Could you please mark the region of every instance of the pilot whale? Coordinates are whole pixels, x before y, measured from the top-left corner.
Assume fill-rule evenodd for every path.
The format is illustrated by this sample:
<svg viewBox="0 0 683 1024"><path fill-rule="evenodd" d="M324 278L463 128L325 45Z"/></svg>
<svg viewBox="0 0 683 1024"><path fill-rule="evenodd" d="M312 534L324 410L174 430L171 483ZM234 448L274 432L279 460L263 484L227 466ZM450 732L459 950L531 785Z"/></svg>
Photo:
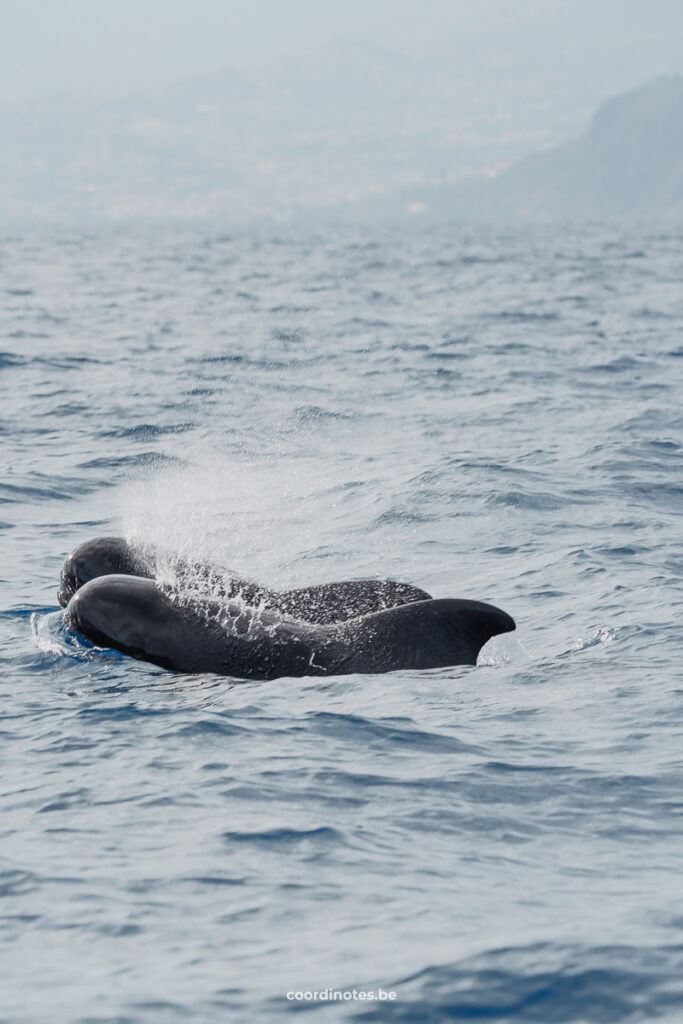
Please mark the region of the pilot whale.
<svg viewBox="0 0 683 1024"><path fill-rule="evenodd" d="M493 636L515 629L515 622L507 613L491 605L475 601L448 599L424 599L329 624L301 621L283 615L280 610L257 609L231 599L220 601L195 597L186 603L176 591L168 590L151 578L111 573L93 579L76 589L64 612L65 625L87 641L181 673L214 673L241 679L266 680L282 677L325 676L355 673L377 673L475 664L481 647Z"/></svg>
<svg viewBox="0 0 683 1024"><path fill-rule="evenodd" d="M68 555L62 567L60 587L57 594L60 605L64 608L83 585L99 577L116 574L155 579L158 565L167 566L179 590L189 589L198 597L239 598L247 605L263 608L298 620L326 625L412 602L429 599L431 595L418 587L391 580L359 580L331 583L285 591L274 591L241 577L237 574L202 562L189 560L154 548L137 546L120 537L109 536L95 538L84 542Z"/></svg>

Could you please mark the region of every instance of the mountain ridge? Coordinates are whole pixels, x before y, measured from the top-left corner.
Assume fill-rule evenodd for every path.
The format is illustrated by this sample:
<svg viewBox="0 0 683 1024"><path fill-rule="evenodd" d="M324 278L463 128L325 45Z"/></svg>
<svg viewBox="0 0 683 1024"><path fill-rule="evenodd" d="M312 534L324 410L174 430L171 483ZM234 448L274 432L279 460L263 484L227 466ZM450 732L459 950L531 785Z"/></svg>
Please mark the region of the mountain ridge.
<svg viewBox="0 0 683 1024"><path fill-rule="evenodd" d="M527 156L489 179L472 176L463 181L403 190L394 197L385 197L384 203L387 210L450 216L470 220L577 220L669 216L683 219L683 76L661 76L631 91L609 98L598 107L587 130L577 138Z"/></svg>

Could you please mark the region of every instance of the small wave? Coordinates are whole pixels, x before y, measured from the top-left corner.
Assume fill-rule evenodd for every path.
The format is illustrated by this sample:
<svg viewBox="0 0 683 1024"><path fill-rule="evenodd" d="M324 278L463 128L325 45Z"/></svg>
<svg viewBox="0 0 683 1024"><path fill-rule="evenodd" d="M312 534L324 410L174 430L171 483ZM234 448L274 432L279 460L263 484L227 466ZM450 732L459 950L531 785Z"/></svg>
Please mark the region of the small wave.
<svg viewBox="0 0 683 1024"><path fill-rule="evenodd" d="M78 468L85 469L119 469L131 467L136 467L182 465L182 460L177 457L158 452L149 451L132 455L100 457L78 464Z"/></svg>
<svg viewBox="0 0 683 1024"><path fill-rule="evenodd" d="M651 552L653 548L643 545L622 545L620 546L606 546L595 549L597 554L610 558L616 558L620 560L626 557L631 557L640 554Z"/></svg>
<svg viewBox="0 0 683 1024"><path fill-rule="evenodd" d="M466 351L454 351L446 349L428 349L424 357L429 360L454 360L461 361L470 358L470 352Z"/></svg>
<svg viewBox="0 0 683 1024"><path fill-rule="evenodd" d="M335 740L349 738L362 745L372 747L396 746L447 753L480 753L479 748L447 734L429 732L415 728L406 728L405 722L413 724L411 719L370 720L356 715L327 712L315 712L309 717L310 727L313 731L332 736Z"/></svg>
<svg viewBox="0 0 683 1024"><path fill-rule="evenodd" d="M570 649L571 652L577 652L603 644L610 643L617 639L617 631L614 627L604 626L597 629L587 637L578 637L573 643Z"/></svg>
<svg viewBox="0 0 683 1024"><path fill-rule="evenodd" d="M489 496L485 502L489 505L501 505L524 509L553 511L561 509L567 505L577 503L576 499L572 499L547 492L526 492L519 490L513 490L503 493Z"/></svg>
<svg viewBox="0 0 683 1024"><path fill-rule="evenodd" d="M596 1021L619 1023L628 1020L654 1020L683 1007L683 946L638 947L624 945L600 947L563 947L550 944L538 944L523 947L494 950L448 965L431 966L385 986L397 992L399 998L379 1011L364 1015L365 1020L425 1021L450 1020L524 1021L539 1024Z"/></svg>
<svg viewBox="0 0 683 1024"><path fill-rule="evenodd" d="M347 322L342 324L342 328L357 328L376 329L389 328L391 325L389 321L377 318L371 318L353 317Z"/></svg>
<svg viewBox="0 0 683 1024"><path fill-rule="evenodd" d="M51 487L39 487L24 485L14 485L3 482L0 486L0 503L9 503L25 501L48 500L55 499L69 501L75 499L75 494L71 491L62 490Z"/></svg>
<svg viewBox="0 0 683 1024"><path fill-rule="evenodd" d="M103 360L93 356L87 355L44 355L34 357L34 362L53 368L62 370L77 369L81 369L86 365L102 365Z"/></svg>
<svg viewBox="0 0 683 1024"><path fill-rule="evenodd" d="M529 323L538 322L555 321L560 318L558 313L554 312L540 312L517 310L504 311L499 312L483 314L485 318L493 320L498 320L515 323Z"/></svg>
<svg viewBox="0 0 683 1024"><path fill-rule="evenodd" d="M622 355L606 363L596 364L584 368L587 373L599 372L616 373L620 373L644 367L649 364L645 360L639 359L626 355Z"/></svg>
<svg viewBox="0 0 683 1024"><path fill-rule="evenodd" d="M327 422L345 421L351 421L356 418L355 414L351 415L323 408L319 406L311 405L313 406L303 406L295 408L295 417L297 422L303 424L315 424Z"/></svg>
<svg viewBox="0 0 683 1024"><path fill-rule="evenodd" d="M40 884L40 878L35 874L25 870L16 869L0 870L0 898L18 896L24 895L37 889Z"/></svg>
<svg viewBox="0 0 683 1024"><path fill-rule="evenodd" d="M302 328L285 329L281 328L274 328L271 333L274 340L286 343L295 343L302 342L305 338L308 332Z"/></svg>
<svg viewBox="0 0 683 1024"><path fill-rule="evenodd" d="M269 312L272 314L280 314L284 313L289 314L308 314L312 311L310 306L301 306L293 304L284 304L282 303L277 305L270 307Z"/></svg>
<svg viewBox="0 0 683 1024"><path fill-rule="evenodd" d="M164 707L148 707L135 703L125 704L103 704L99 706L90 706L81 708L77 713L77 717L89 721L96 721L100 720L105 722L124 721L134 718L164 718L173 714L172 709ZM112 689L106 689L105 693L110 693ZM149 669L154 666L144 666ZM120 692L127 692L125 688Z"/></svg>
<svg viewBox="0 0 683 1024"><path fill-rule="evenodd" d="M27 365L28 360L26 357L16 353L7 351L2 351L0 354L0 369Z"/></svg>
<svg viewBox="0 0 683 1024"><path fill-rule="evenodd" d="M225 715L219 715L211 718L200 719L166 734L166 737L181 737L196 738L205 743L211 736L224 737L230 737L242 734L246 731L244 727L237 725Z"/></svg>
<svg viewBox="0 0 683 1024"><path fill-rule="evenodd" d="M327 826L323 826L316 828L299 830L287 827L257 832L223 832L223 838L230 843L245 843L274 848L289 847L305 842L313 842L317 844L332 844L336 846L344 842L342 835L337 829Z"/></svg>
<svg viewBox="0 0 683 1024"><path fill-rule="evenodd" d="M382 513L371 522L370 529L375 530L389 525L398 524L408 525L418 523L430 522L434 517L430 515L410 509L397 507L393 507Z"/></svg>
<svg viewBox="0 0 683 1024"><path fill-rule="evenodd" d="M676 317L677 313L670 313L655 309L647 306L643 306L632 314L633 316L644 319L653 319L657 320L662 319L672 319Z"/></svg>
<svg viewBox="0 0 683 1024"><path fill-rule="evenodd" d="M47 339L51 337L50 334L42 332L32 332L21 329L17 329L5 335L8 337L16 340L25 339L37 340Z"/></svg>
<svg viewBox="0 0 683 1024"><path fill-rule="evenodd" d="M240 353L226 353L218 355L200 357L199 362L210 365L212 364L241 363L245 357ZM194 358L188 358L188 362L194 364L197 360Z"/></svg>
<svg viewBox="0 0 683 1024"><path fill-rule="evenodd" d="M188 422L160 425L149 423L143 423L130 426L122 425L113 429L99 432L99 437L126 438L141 440L164 436L170 434L179 434L193 429L195 424Z"/></svg>
<svg viewBox="0 0 683 1024"><path fill-rule="evenodd" d="M104 658L110 660L121 660L124 656L116 650L100 648L84 640L64 626L62 611L54 611L46 614L33 612L30 617L30 626L33 639L35 645L41 653L50 655L74 657L80 660L89 660Z"/></svg>

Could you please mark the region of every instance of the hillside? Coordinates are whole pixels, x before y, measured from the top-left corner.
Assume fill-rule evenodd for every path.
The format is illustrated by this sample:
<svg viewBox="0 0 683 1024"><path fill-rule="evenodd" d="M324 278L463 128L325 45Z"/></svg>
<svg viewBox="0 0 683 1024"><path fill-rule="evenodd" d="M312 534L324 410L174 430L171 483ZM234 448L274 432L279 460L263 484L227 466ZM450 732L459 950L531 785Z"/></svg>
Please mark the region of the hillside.
<svg viewBox="0 0 683 1024"><path fill-rule="evenodd" d="M683 77L659 78L636 90L612 98L600 106L585 134L571 142L528 156L492 178L471 177L459 183L406 190L385 200L383 213L416 212L432 215L488 220L586 220L683 217ZM380 213L379 204L373 212Z"/></svg>

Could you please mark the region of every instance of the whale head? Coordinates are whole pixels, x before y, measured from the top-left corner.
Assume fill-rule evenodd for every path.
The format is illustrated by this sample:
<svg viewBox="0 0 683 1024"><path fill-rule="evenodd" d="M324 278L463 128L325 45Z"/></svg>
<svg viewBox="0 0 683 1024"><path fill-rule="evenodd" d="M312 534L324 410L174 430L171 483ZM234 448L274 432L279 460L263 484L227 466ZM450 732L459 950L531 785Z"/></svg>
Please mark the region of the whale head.
<svg viewBox="0 0 683 1024"><path fill-rule="evenodd" d="M69 554L64 563L61 571L60 586L57 595L61 607L65 608L76 592L86 583L98 577L113 574L122 574L151 577L151 572L146 568L143 558L135 553L128 541L120 537L103 537L88 541L80 545Z"/></svg>
<svg viewBox="0 0 683 1024"><path fill-rule="evenodd" d="M63 614L65 626L98 647L117 649L134 657L141 657L167 668L173 667L173 650L180 639L177 611L168 595L164 594L153 580L129 575L105 575L91 580L80 587L70 600Z"/></svg>

